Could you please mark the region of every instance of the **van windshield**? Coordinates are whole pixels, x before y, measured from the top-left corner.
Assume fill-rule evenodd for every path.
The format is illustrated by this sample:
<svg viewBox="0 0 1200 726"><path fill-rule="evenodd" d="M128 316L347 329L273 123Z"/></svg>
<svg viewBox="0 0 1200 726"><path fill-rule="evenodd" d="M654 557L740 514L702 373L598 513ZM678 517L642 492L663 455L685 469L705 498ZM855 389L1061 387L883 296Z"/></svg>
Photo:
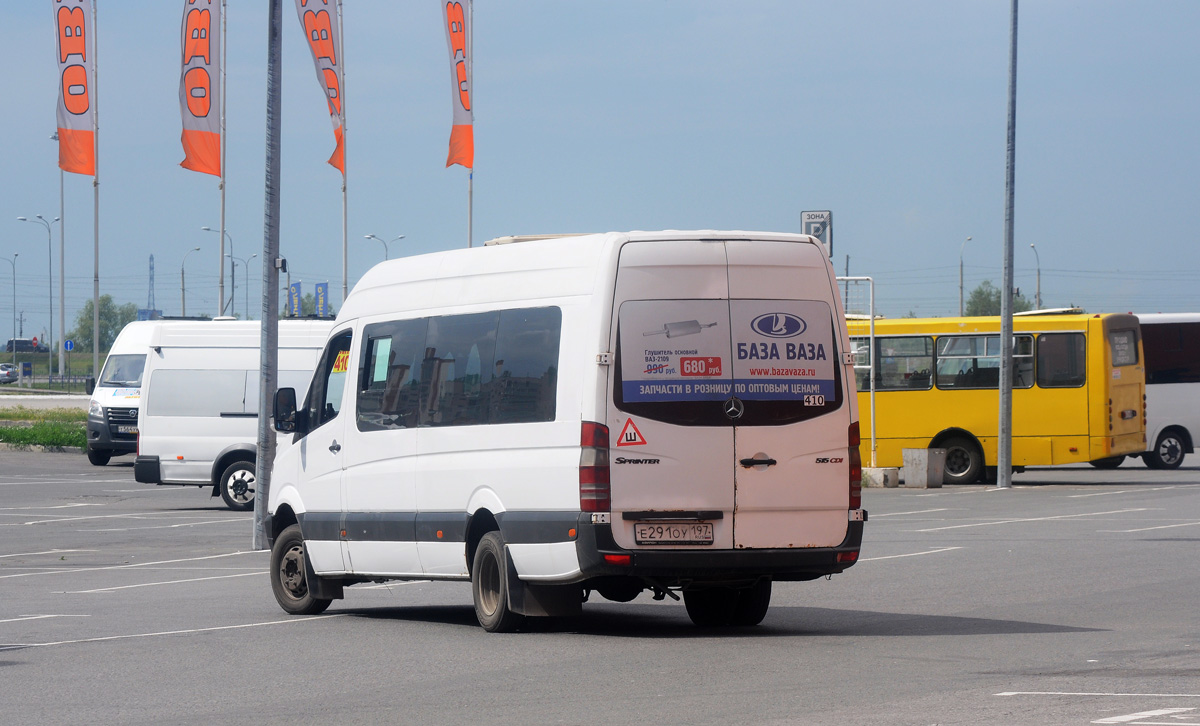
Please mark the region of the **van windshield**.
<svg viewBox="0 0 1200 726"><path fill-rule="evenodd" d="M106 387L140 387L146 358L145 354L127 354L125 355L110 355L105 363L98 386Z"/></svg>

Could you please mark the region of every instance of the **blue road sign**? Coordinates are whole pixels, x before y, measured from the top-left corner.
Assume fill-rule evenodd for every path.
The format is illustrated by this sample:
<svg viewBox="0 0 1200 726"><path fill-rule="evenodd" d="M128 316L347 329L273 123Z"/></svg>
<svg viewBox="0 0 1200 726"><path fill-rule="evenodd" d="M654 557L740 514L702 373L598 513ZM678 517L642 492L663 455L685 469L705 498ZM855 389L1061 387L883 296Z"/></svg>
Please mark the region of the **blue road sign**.
<svg viewBox="0 0 1200 726"><path fill-rule="evenodd" d="M64 350L68 352L72 351L74 347L74 344L72 340L64 340Z"/></svg>

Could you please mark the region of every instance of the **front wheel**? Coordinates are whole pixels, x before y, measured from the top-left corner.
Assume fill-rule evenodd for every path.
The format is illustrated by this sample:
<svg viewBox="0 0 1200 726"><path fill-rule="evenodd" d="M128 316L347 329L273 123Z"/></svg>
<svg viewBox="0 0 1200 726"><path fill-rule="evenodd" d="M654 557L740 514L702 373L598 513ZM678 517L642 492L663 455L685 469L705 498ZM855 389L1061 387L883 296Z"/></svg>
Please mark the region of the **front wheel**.
<svg viewBox="0 0 1200 726"><path fill-rule="evenodd" d="M1126 457L1122 455L1100 459L1089 462L1094 468L1105 470L1117 469L1123 462Z"/></svg>
<svg viewBox="0 0 1200 726"><path fill-rule="evenodd" d="M325 611L331 603L331 599L313 597L308 587L306 576L307 569L305 544L298 524L294 524L285 529L276 540L271 551L270 573L273 594L283 610L291 614L302 615L314 615Z"/></svg>
<svg viewBox="0 0 1200 726"><path fill-rule="evenodd" d="M230 509L237 511L246 511L252 509L254 505L256 479L254 462L238 461L227 467L221 477L219 488L223 500Z"/></svg>
<svg viewBox="0 0 1200 726"><path fill-rule="evenodd" d="M87 448L87 457L90 463L96 466L105 466L111 460L111 453L106 450Z"/></svg>
<svg viewBox="0 0 1200 726"><path fill-rule="evenodd" d="M1174 431L1164 431L1158 438L1153 450L1146 452L1143 458L1149 468L1167 470L1180 468L1184 458L1184 439Z"/></svg>
<svg viewBox="0 0 1200 726"><path fill-rule="evenodd" d="M938 447L946 450L943 479L943 484L971 484L978 480L984 468L984 461L982 453L973 442L963 437L955 437L945 441Z"/></svg>
<svg viewBox="0 0 1200 726"><path fill-rule="evenodd" d="M508 608L508 586L505 567L504 544L499 532L493 531L484 535L476 549L471 574L473 600L478 622L487 632L511 632L519 628L525 617Z"/></svg>

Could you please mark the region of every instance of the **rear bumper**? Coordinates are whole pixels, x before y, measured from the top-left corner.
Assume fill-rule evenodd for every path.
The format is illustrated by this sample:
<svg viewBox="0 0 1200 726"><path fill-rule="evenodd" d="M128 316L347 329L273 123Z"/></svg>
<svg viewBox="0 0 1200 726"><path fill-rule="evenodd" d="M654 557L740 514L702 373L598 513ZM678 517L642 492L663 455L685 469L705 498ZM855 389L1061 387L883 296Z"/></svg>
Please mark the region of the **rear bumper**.
<svg viewBox="0 0 1200 726"><path fill-rule="evenodd" d="M734 580L766 576L778 581L809 580L841 572L853 565L861 545L864 521L849 521L845 540L836 547L817 548L745 549L717 550L630 550L619 547L613 539L610 524L591 524L589 515L583 514L578 527L577 552L583 579L608 576L630 576L657 579L669 585L689 582ZM613 564L605 559L605 555L629 556L628 564ZM838 556L855 553L854 558L839 561Z"/></svg>

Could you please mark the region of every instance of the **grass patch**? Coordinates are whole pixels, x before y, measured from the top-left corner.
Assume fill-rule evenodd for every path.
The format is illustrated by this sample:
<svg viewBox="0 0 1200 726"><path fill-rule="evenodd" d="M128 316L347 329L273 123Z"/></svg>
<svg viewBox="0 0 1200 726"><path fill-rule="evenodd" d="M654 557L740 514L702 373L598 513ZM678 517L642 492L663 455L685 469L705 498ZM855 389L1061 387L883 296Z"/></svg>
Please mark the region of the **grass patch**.
<svg viewBox="0 0 1200 726"><path fill-rule="evenodd" d="M86 447L86 426L76 422L46 421L39 421L29 425L14 426L8 427L0 426L0 442L21 445L29 445Z"/></svg>
<svg viewBox="0 0 1200 726"><path fill-rule="evenodd" d="M7 421L20 421L74 423L86 423L87 417L87 411L79 408L66 408L36 409L18 405L14 407L0 407L0 422Z"/></svg>

